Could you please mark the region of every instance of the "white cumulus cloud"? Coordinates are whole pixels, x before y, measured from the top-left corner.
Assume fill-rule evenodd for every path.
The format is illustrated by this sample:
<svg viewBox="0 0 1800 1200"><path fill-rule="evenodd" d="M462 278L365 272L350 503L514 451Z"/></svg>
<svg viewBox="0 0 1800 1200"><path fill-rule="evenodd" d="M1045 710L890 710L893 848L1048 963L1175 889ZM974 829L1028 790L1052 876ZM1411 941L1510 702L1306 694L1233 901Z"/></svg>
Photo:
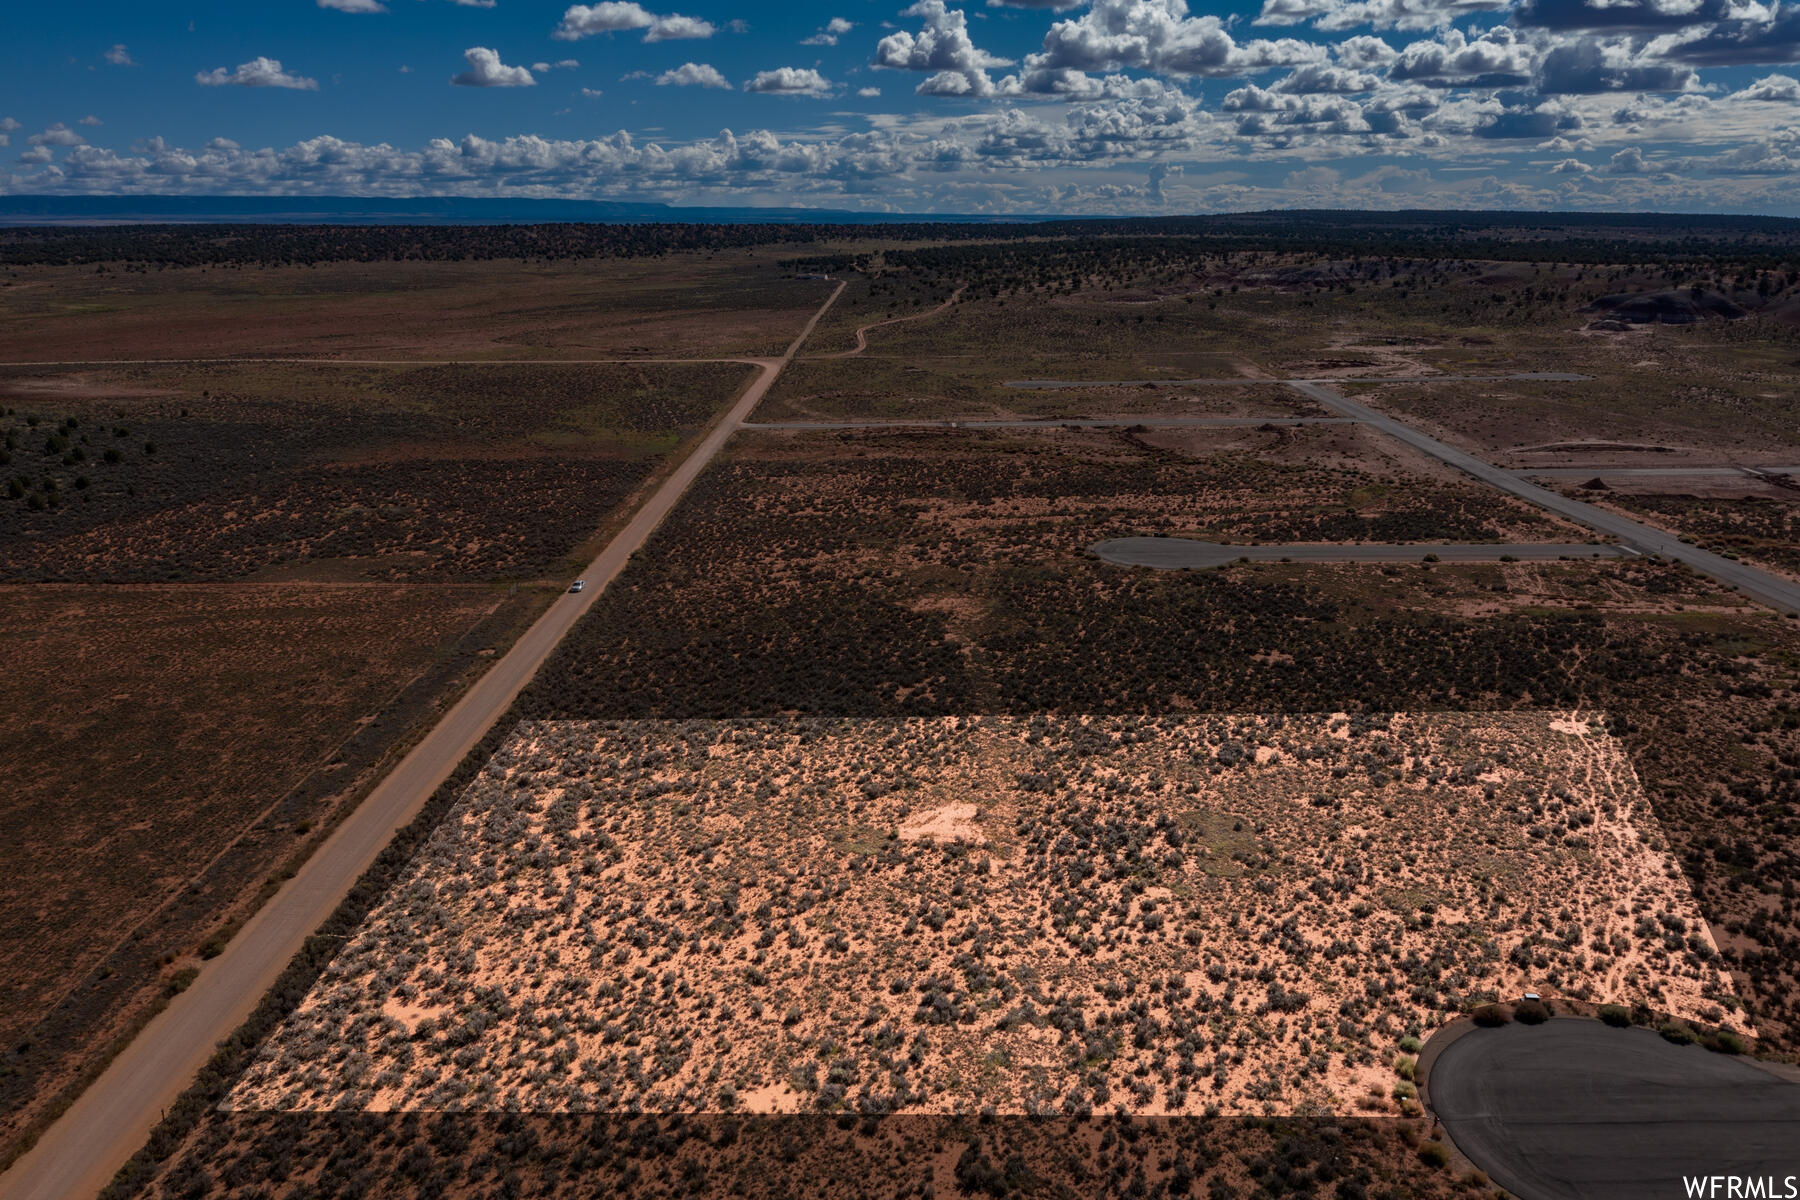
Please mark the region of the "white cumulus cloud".
<svg viewBox="0 0 1800 1200"><path fill-rule="evenodd" d="M901 14L922 19L924 27L916 34L900 30L879 40L873 60L875 67L933 73L916 88L919 94L985 97L995 95L997 88L987 69L1009 65L1013 61L992 55L975 46L968 32L966 15L963 11L949 9L943 0L919 0Z"/></svg>
<svg viewBox="0 0 1800 1200"><path fill-rule="evenodd" d="M54 148L77 148L86 146L85 139L62 122L56 122L41 132L30 136L27 140L31 147L18 160L24 163L51 163L54 159ZM9 131L18 127L18 123L9 119L0 123L0 130ZM5 144L5 133L0 131L0 144Z"/></svg>
<svg viewBox="0 0 1800 1200"><path fill-rule="evenodd" d="M496 50L484 47L472 47L463 52L469 68L451 78L452 85L468 87L517 87L534 86L536 81L530 70L523 67L505 65Z"/></svg>
<svg viewBox="0 0 1800 1200"><path fill-rule="evenodd" d="M1398 52L1381 38L1370 35L1358 35L1336 43L1333 47L1333 53L1340 64L1351 69L1363 70L1389 67L1398 56Z"/></svg>
<svg viewBox="0 0 1800 1200"><path fill-rule="evenodd" d="M1730 94L1727 99L1737 101L1781 102L1800 103L1800 81L1792 77L1778 74L1771 74L1736 92Z"/></svg>
<svg viewBox="0 0 1800 1200"><path fill-rule="evenodd" d="M801 41L801 45L818 45L833 46L837 45L840 37L855 28L855 23L841 17L834 17L816 33Z"/></svg>
<svg viewBox="0 0 1800 1200"><path fill-rule="evenodd" d="M658 86L695 86L709 88L728 89L731 85L717 69L708 64L696 63L690 61L662 73L654 80Z"/></svg>
<svg viewBox="0 0 1800 1200"><path fill-rule="evenodd" d="M222 67L196 73L196 82L204 86L221 86L268 87L298 90L318 90L317 80L287 72L279 60L260 56L241 65L232 71Z"/></svg>
<svg viewBox="0 0 1800 1200"><path fill-rule="evenodd" d="M597 5L572 5L565 12L561 22L551 36L559 40L570 41L598 34L645 29L644 42L656 42L668 40L710 38L717 28L706 20L677 14L657 15L632 0L603 0Z"/></svg>
<svg viewBox="0 0 1800 1200"><path fill-rule="evenodd" d="M1022 74L1023 89L1035 93L1079 93L1085 73L1092 71L1142 70L1161 75L1223 77L1326 61L1325 47L1293 38L1238 42L1217 15L1189 16L1185 0L1095 0L1087 13L1055 23L1044 36L1042 52L1027 56Z"/></svg>
<svg viewBox="0 0 1800 1200"><path fill-rule="evenodd" d="M745 90L752 92L783 95L825 96L831 91L832 83L816 70L811 68L783 67L760 71L745 85Z"/></svg>
<svg viewBox="0 0 1800 1200"><path fill-rule="evenodd" d="M1406 45L1388 71L1391 79L1438 87L1517 87L1529 81L1537 65L1531 47L1508 26L1498 26L1471 40L1458 29L1447 30L1440 38L1419 40Z"/></svg>
<svg viewBox="0 0 1800 1200"><path fill-rule="evenodd" d="M1422 30L1446 27L1460 18L1506 9L1511 0L1265 0L1255 23L1265 25L1291 25L1311 21L1320 30L1337 31L1366 25L1376 29Z"/></svg>
<svg viewBox="0 0 1800 1200"><path fill-rule="evenodd" d="M56 122L40 133L32 135L26 140L33 146L48 146L71 147L85 144L82 137L62 122Z"/></svg>

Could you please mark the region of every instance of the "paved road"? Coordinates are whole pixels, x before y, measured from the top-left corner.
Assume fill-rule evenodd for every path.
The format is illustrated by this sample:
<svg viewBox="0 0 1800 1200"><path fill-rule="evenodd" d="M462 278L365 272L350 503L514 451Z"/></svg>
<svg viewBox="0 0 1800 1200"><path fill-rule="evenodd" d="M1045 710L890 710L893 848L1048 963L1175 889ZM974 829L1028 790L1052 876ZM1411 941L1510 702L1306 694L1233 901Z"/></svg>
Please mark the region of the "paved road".
<svg viewBox="0 0 1800 1200"><path fill-rule="evenodd" d="M1100 418L1070 418L1048 417L1024 419L956 418L934 419L849 419L840 421L802 420L775 422L745 423L744 428L750 430L823 430L885 428L951 428L960 429L1019 428L1206 427L1242 427L1351 424L1359 423L1354 419L1342 417L1303 417L1281 416L1251 417L1196 417L1143 415Z"/></svg>
<svg viewBox="0 0 1800 1200"><path fill-rule="evenodd" d="M219 1043L243 1022L314 930L322 924L376 857L500 717L562 639L610 583L757 404L843 288L841 283L781 358L753 360L762 373L588 567L584 593L562 595L344 821L311 859L242 929L221 955L203 966L197 980L143 1030L29 1152L0 1179L0 1195L10 1200L63 1200L96 1194L147 1138L160 1116L190 1083Z"/></svg>
<svg viewBox="0 0 1800 1200"><path fill-rule="evenodd" d="M1534 478L1567 479L1587 479L1598 475L1601 479L1691 476L1709 477L1726 476L1742 478L1753 477L1757 474L1778 475L1800 474L1800 467L1787 466L1747 467L1733 466L1699 466L1629 467L1603 466L1569 467L1522 468L1517 472L1523 476Z"/></svg>
<svg viewBox="0 0 1800 1200"><path fill-rule="evenodd" d="M1492 562L1509 555L1522 560L1550 560L1579 557L1621 557L1633 552L1613 544L1315 544L1233 545L1183 538L1130 537L1100 542L1091 548L1098 557L1112 563L1161 569L1211 569L1246 558L1252 561L1390 563L1394 562L1419 563L1429 553L1446 562Z"/></svg>
<svg viewBox="0 0 1800 1200"><path fill-rule="evenodd" d="M1751 1062L1668 1043L1646 1028L1614 1029L1592 1020L1557 1019L1536 1027L1513 1025L1474 1031L1453 1041L1430 1068L1429 1104L1457 1147L1504 1188L1525 1200L1672 1200L1688 1195L1682 1176L1734 1175L1800 1179L1800 1084Z"/></svg>
<svg viewBox="0 0 1800 1200"><path fill-rule="evenodd" d="M1615 538L1638 551L1680 561L1737 589L1755 600L1784 612L1800 612L1800 585L1766 571L1682 543L1676 536L1583 501L1570 499L1448 445L1396 419L1346 397L1323 383L1293 380L1286 385L1330 409L1363 422L1494 487Z"/></svg>
<svg viewBox="0 0 1800 1200"><path fill-rule="evenodd" d="M1291 383L1295 381L1272 378L1232 377L1220 378L1109 380L1005 380L1003 386L1031 390L1075 389L1101 387L1242 386ZM1311 377L1305 382L1351 384L1432 383L1520 381L1569 382L1587 381L1593 377L1581 374L1557 372L1528 372L1490 375L1430 375L1387 377Z"/></svg>

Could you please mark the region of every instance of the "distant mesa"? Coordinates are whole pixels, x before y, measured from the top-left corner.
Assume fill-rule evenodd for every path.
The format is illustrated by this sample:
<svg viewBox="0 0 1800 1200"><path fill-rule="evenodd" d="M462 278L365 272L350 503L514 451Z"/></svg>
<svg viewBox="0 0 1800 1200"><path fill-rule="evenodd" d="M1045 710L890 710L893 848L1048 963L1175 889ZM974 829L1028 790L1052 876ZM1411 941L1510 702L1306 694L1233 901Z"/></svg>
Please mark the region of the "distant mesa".
<svg viewBox="0 0 1800 1200"><path fill-rule="evenodd" d="M1581 311L1607 314L1605 318L1593 323L1589 328L1614 329L1630 325L1654 324L1687 325L1712 317L1734 320L1746 315L1746 311L1721 293L1707 289L1690 288L1649 293L1624 293L1602 296Z"/></svg>
<svg viewBox="0 0 1800 1200"><path fill-rule="evenodd" d="M243 196L147 194L129 195L58 195L16 194L0 196L0 226L98 225L156 223L376 225L458 225L570 223L863 224L875 219L882 223L998 223L992 215L870 213L852 210L745 206L675 206L656 201L444 196L388 197L269 195ZM1046 218L1014 215L1007 222L1032 223Z"/></svg>

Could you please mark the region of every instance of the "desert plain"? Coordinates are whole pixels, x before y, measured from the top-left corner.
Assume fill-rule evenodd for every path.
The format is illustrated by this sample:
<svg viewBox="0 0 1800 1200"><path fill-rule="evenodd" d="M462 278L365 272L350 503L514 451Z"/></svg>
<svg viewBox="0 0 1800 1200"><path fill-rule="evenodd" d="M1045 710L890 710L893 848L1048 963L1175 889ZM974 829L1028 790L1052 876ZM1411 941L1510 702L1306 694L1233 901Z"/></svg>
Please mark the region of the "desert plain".
<svg viewBox="0 0 1800 1200"><path fill-rule="evenodd" d="M19 1155L163 1006L178 1006L282 885L695 453L754 379L773 383L527 682L298 952L115 1178L109 1195L828 1194L828 1179L865 1179L869 1195L1494 1195L1492 1181L1445 1140L1421 1091L1431 1035L1540 993L1560 1015L1612 1015L1757 1061L1792 1060L1799 1036L1800 626L1678 554L1627 553L1606 533L1491 485L1293 386L1315 380L1452 448L1793 585L1800 269L1783 230L1640 228L1621 218L1447 232L1368 213L1347 225L1235 221L1050 233L1029 227L457 230L34 231L2 243L0 580L25 621L3 696L25 788L6 812L18 865L88 904L8 898L1 1093L8 1156ZM1134 536L1259 546L1258 561L1162 572L1100 560L1095 545ZM1402 547L1406 561L1313 563L1281 547ZM1609 556L1524 560L1512 545L1606 545Z"/></svg>

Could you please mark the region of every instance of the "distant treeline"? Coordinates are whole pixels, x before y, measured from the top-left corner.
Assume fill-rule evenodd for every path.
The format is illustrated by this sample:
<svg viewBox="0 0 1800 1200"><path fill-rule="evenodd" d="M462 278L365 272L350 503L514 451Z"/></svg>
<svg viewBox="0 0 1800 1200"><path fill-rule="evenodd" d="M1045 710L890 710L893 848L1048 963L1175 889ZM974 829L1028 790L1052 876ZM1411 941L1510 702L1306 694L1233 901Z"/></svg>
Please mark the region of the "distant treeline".
<svg viewBox="0 0 1800 1200"><path fill-rule="evenodd" d="M0 231L0 265L132 264L147 267L312 265L331 262L549 260L639 257L770 245L831 246L866 240L944 245L1077 239L1136 242L1182 238L1181 253L1302 252L1344 256L1609 263L1725 261L1756 270L1800 263L1800 219L1662 214L1274 211L1216 216L1067 220L1006 224L946 222L835 224L570 223L515 225L207 225L185 224L13 228ZM856 255L832 253L803 260L807 267L852 269Z"/></svg>
<svg viewBox="0 0 1800 1200"><path fill-rule="evenodd" d="M1647 269L1674 282L1720 276L1754 281L1762 276L1790 287L1800 276L1800 247L1787 248L1644 240L1591 243L1526 243L1485 239L1427 245L1417 242L1379 244L1295 239L1278 243L1233 237L1160 237L1066 238L889 249L880 258L882 268L911 271L927 281L960 281L969 285L970 298L978 298L983 288L1001 293L1094 277L1122 279L1184 267L1195 272L1209 262L1228 269L1273 268L1296 259L1338 264L1337 274L1349 278L1405 273L1414 282L1429 279L1433 271L1476 272L1480 264L1507 261ZM835 253L783 260L791 270L832 274L870 269L875 263L871 254Z"/></svg>

